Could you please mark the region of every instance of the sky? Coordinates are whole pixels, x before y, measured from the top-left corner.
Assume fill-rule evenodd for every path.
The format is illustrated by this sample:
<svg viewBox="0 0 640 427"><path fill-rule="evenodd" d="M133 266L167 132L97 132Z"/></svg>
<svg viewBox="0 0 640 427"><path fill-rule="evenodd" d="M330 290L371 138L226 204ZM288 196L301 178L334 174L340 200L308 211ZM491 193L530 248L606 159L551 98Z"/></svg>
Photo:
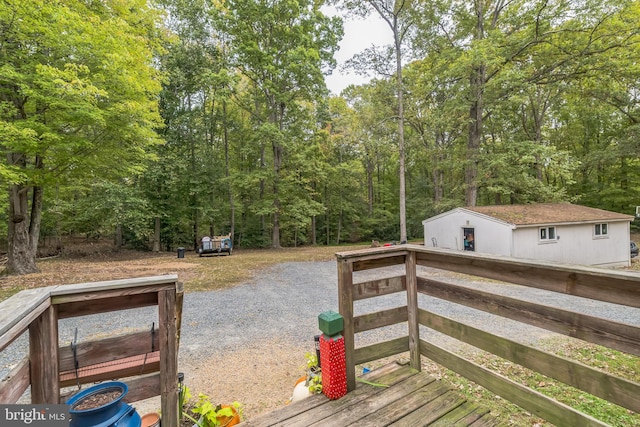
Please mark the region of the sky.
<svg viewBox="0 0 640 427"><path fill-rule="evenodd" d="M351 84L359 85L368 82L371 78L357 75L354 71L349 72L340 70L341 66L354 55L373 45L381 46L389 44L393 42L392 32L384 21L374 13L369 16L366 20L360 19L356 20L343 18L344 32L343 40L339 44L339 49L335 55L337 66L331 75L325 77L325 81L330 91L335 95L339 95L342 90ZM330 16L339 15L340 13L336 11L334 7L325 7L325 13Z"/></svg>

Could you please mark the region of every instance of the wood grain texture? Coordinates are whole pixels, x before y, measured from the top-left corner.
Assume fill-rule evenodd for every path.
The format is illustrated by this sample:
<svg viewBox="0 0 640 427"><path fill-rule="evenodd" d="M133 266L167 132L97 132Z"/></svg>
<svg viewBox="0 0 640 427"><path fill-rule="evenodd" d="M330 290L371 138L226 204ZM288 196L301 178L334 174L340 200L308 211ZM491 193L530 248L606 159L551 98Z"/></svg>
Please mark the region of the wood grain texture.
<svg viewBox="0 0 640 427"><path fill-rule="evenodd" d="M29 325L29 348L30 370L31 392L31 403L36 404L40 404L58 402L60 390L58 379L58 326L55 306L51 306Z"/></svg>
<svg viewBox="0 0 640 427"><path fill-rule="evenodd" d="M640 412L640 384L608 374L602 371L562 357L501 337L471 326L460 323L437 314L420 310L420 324L428 327L493 354L592 394L636 412Z"/></svg>
<svg viewBox="0 0 640 427"><path fill-rule="evenodd" d="M405 276L399 276L397 277L387 278L357 283L353 285L353 290L352 292L354 301L360 300L406 291L406 280Z"/></svg>
<svg viewBox="0 0 640 427"><path fill-rule="evenodd" d="M152 338L152 334L150 330L110 337L104 339L77 343L76 352L79 368L88 366L152 352L159 349L158 328L156 328ZM64 371L73 370L75 366L73 351L70 344L59 348L59 371Z"/></svg>
<svg viewBox="0 0 640 427"><path fill-rule="evenodd" d="M418 289L421 293L453 302L562 334L636 355L640 356L640 328L634 326L571 311L490 293L439 281L419 277L418 282Z"/></svg>
<svg viewBox="0 0 640 427"><path fill-rule="evenodd" d="M555 264L555 263L485 255L481 254L422 247L415 247L418 264L431 267L488 278L550 291L589 298L634 307L640 307L640 275L630 272L619 271L582 266Z"/></svg>
<svg viewBox="0 0 640 427"><path fill-rule="evenodd" d="M353 282L353 263L343 260L338 260L337 266L338 272L338 302L339 312L343 317L344 321L343 330L345 349L345 354L347 381L347 391L351 391L355 389L356 385L355 378L355 357L354 351L355 344L354 329Z"/></svg>
<svg viewBox="0 0 640 427"><path fill-rule="evenodd" d="M9 404L16 403L30 384L30 371L29 358L26 357L18 363L0 383L0 402Z"/></svg>
<svg viewBox="0 0 640 427"><path fill-rule="evenodd" d="M160 351L160 357L161 411L163 415L163 427L178 427L179 423L178 416L178 351L178 343L176 299L176 294L175 289L158 292L159 349Z"/></svg>
<svg viewBox="0 0 640 427"><path fill-rule="evenodd" d="M608 425L552 399L479 365L443 348L421 340L421 350L423 355L441 365L446 367L475 382L492 392L509 400L524 409L556 425L565 426L604 427Z"/></svg>

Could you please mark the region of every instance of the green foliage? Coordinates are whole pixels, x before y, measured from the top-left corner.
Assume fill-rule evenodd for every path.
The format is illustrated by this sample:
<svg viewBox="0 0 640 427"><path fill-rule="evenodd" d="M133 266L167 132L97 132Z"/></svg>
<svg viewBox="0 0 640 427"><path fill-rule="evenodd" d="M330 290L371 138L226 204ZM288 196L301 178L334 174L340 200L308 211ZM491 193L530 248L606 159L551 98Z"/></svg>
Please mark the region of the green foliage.
<svg viewBox="0 0 640 427"><path fill-rule="evenodd" d="M183 416L191 420L199 427L206 427L223 426L230 422L232 417L237 413L242 419L242 405L238 402L234 402L230 405L213 405L207 395L200 393L196 405L190 410L195 414L200 415L197 419L184 412Z"/></svg>
<svg viewBox="0 0 640 427"><path fill-rule="evenodd" d="M194 247L203 235L233 233L236 247L294 246L375 240L399 241L398 101L394 71L362 86L347 88L341 97L328 98L322 77L336 65L333 57L342 34L341 20L322 14L323 1L285 0L275 2L160 0L167 19L146 0L88 2L77 0L62 2L6 0L0 7L0 144L5 154L0 165L0 182L20 186L24 205L30 207L34 188L44 188L41 237L68 234L107 235L120 230L129 244L147 248L159 217L161 248ZM477 185L477 204L567 201L632 214L640 201L640 99L637 93L640 67L634 59L640 55L640 5L623 0L605 5L587 1L575 10L572 3L523 2L485 4L482 12L473 8L481 3L450 1L411 4L401 17L412 24L403 35L404 55L412 61L403 68L404 126L407 234L410 239L422 237L422 219L465 204L468 186ZM374 3L393 15L403 2L353 0L335 5L357 15L375 14ZM482 125L478 150L469 147L471 105L478 93L482 95ZM365 74L393 64L370 54L392 52L384 45L353 59ZM469 77L484 69L477 94ZM0 202L6 225L10 219L6 195ZM471 183L466 180L470 168L477 172Z"/></svg>

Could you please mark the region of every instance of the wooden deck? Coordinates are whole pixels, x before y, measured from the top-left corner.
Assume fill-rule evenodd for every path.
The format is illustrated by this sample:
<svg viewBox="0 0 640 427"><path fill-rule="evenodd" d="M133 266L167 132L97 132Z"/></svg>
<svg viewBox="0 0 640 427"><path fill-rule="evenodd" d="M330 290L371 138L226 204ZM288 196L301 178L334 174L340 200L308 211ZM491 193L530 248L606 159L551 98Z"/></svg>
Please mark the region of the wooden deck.
<svg viewBox="0 0 640 427"><path fill-rule="evenodd" d="M330 401L323 395L316 395L272 412L260 415L240 424L245 427L288 426L356 426L360 427L373 426L438 426L442 427L461 426L471 426L475 427L500 425L496 419L490 416L488 409L468 401L456 391L425 373L419 372L405 365L393 362L368 373L360 378L376 385L359 382L357 388L339 400Z"/></svg>

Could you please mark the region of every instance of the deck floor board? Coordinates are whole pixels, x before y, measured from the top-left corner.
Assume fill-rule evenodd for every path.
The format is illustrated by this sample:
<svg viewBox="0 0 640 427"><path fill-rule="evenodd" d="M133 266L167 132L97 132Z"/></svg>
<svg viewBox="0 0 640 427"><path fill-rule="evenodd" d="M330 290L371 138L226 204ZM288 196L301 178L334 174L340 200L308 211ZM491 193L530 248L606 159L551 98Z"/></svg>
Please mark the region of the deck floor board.
<svg viewBox="0 0 640 427"><path fill-rule="evenodd" d="M331 401L323 395L316 395L268 413L257 416L240 424L243 427L261 427L280 426L285 427L336 426L380 427L387 426L401 427L434 425L437 426L462 426L499 425L486 408L468 401L464 397L447 385L424 373L414 370L407 366L393 362L368 373L361 378L369 383L359 382L356 389L340 399Z"/></svg>

